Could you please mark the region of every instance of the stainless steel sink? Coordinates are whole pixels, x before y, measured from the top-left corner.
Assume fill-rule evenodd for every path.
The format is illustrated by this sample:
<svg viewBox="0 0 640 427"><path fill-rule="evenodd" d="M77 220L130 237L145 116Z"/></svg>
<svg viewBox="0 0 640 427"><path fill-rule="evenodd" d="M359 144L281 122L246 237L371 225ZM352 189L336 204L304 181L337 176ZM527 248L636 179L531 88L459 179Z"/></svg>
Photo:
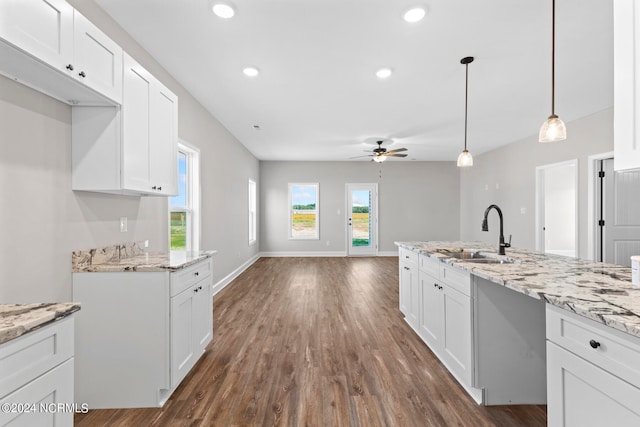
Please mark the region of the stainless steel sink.
<svg viewBox="0 0 640 427"><path fill-rule="evenodd" d="M516 261L514 259L496 255L491 254L487 254L477 251L450 251L442 250L437 252L450 257L463 260L467 262L481 263L488 264L499 264L512 263Z"/></svg>

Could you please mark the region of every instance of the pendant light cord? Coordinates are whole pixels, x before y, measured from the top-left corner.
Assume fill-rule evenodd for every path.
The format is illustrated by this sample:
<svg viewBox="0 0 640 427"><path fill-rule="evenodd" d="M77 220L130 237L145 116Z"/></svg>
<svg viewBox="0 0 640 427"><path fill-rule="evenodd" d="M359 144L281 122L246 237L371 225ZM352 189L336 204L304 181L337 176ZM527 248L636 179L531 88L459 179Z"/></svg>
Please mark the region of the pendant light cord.
<svg viewBox="0 0 640 427"><path fill-rule="evenodd" d="M552 0L552 116L555 116L555 0Z"/></svg>
<svg viewBox="0 0 640 427"><path fill-rule="evenodd" d="M465 64L466 69L465 80L466 81L465 86L465 131L464 146L464 150L467 151L467 121L468 99L468 63Z"/></svg>

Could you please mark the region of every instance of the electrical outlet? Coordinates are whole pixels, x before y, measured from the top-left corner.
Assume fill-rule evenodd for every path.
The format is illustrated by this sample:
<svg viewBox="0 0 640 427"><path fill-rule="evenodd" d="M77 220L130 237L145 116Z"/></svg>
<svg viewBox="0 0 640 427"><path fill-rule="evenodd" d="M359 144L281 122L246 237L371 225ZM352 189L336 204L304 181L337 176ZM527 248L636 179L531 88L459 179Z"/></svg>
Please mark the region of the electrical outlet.
<svg viewBox="0 0 640 427"><path fill-rule="evenodd" d="M120 232L127 232L128 230L128 222L127 217L120 217Z"/></svg>

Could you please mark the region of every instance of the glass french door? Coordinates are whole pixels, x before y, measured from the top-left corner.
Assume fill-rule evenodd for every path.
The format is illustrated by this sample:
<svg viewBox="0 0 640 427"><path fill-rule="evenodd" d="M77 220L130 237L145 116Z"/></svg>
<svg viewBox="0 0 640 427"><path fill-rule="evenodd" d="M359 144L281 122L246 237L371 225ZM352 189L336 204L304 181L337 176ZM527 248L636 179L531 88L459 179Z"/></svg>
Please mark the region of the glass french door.
<svg viewBox="0 0 640 427"><path fill-rule="evenodd" d="M347 232L348 246L347 244L348 255L376 255L378 246L377 237L378 232L377 209L377 184L346 184L347 204Z"/></svg>

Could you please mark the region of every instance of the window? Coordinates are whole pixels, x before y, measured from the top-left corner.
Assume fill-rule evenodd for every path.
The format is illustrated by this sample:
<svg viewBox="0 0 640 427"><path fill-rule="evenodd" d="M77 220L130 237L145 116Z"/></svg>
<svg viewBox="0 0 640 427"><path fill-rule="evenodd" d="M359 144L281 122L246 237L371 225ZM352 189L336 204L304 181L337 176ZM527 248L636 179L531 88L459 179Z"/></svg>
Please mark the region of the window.
<svg viewBox="0 0 640 427"><path fill-rule="evenodd" d="M254 244L257 240L257 195L256 182L249 178L248 187L248 222L249 220L248 227L249 245Z"/></svg>
<svg viewBox="0 0 640 427"><path fill-rule="evenodd" d="M178 147L178 195L170 198L169 204L170 216L169 226L170 246L171 251L199 251L199 151L179 142Z"/></svg>
<svg viewBox="0 0 640 427"><path fill-rule="evenodd" d="M305 183L303 184L289 184L289 239L319 239L319 184L315 183Z"/></svg>

